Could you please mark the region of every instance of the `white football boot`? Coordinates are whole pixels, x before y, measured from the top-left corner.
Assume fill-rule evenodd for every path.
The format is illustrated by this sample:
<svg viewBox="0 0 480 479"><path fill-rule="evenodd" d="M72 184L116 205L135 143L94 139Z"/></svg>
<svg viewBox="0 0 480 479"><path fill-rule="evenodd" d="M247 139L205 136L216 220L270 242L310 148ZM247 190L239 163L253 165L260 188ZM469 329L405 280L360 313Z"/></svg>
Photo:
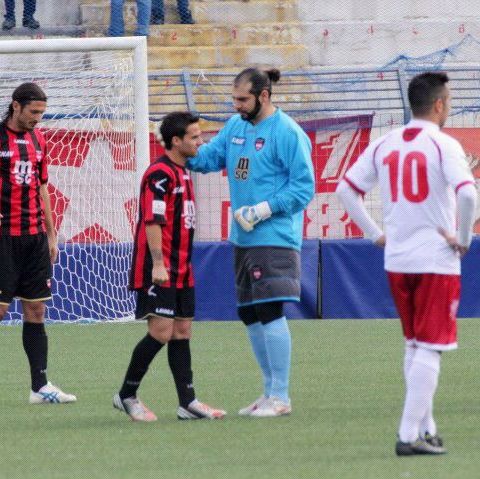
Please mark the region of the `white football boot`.
<svg viewBox="0 0 480 479"><path fill-rule="evenodd" d="M262 418L271 417L277 417L287 415L289 415L292 411L291 401L286 402L276 397L270 397L263 402L260 406L250 413L250 417L258 417Z"/></svg>
<svg viewBox="0 0 480 479"><path fill-rule="evenodd" d="M250 416L252 412L256 410L263 405L264 402L267 401L267 397L264 395L262 395L253 402L244 408L240 409L237 413L241 416Z"/></svg>
<svg viewBox="0 0 480 479"><path fill-rule="evenodd" d="M46 385L41 388L38 392L30 391L29 404L45 404L49 403L53 404L64 403L71 403L77 401L76 395L65 393L61 389L49 382Z"/></svg>

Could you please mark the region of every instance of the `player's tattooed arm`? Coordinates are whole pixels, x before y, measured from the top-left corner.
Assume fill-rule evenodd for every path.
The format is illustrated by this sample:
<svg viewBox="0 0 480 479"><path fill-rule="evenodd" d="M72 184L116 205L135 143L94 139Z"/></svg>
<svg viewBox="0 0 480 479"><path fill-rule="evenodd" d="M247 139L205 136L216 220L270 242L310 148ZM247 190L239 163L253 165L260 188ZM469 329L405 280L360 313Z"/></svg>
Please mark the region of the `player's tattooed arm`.
<svg viewBox="0 0 480 479"><path fill-rule="evenodd" d="M160 225L155 224L151 224L146 226L147 241L153 262L152 275L152 283L154 284L161 285L169 280L169 273L165 266L162 249L162 230Z"/></svg>

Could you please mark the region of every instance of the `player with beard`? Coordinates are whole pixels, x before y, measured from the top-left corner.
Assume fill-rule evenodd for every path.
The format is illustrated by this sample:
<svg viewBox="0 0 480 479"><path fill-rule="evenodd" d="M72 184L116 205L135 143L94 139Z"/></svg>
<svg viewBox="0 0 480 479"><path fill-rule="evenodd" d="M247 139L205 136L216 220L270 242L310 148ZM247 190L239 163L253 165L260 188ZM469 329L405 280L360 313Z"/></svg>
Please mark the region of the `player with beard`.
<svg viewBox="0 0 480 479"><path fill-rule="evenodd" d="M296 122L271 102L272 85L280 80L280 72L275 69L266 71L256 68L247 68L237 75L233 84L233 103L238 114L232 117L211 141L200 148L196 157L189 160L187 168L204 173L226 169L229 181L231 205L235 215L231 227L230 241L235 245L235 266L238 315L246 326L252 349L263 376L263 393L248 406L239 411L240 415L258 417L274 417L290 414L292 409L289 393L289 381L291 357L291 337L287 321L283 311L285 301L300 301L300 251L302 240L304 210L314 195L314 178L311 157L311 141Z"/></svg>
<svg viewBox="0 0 480 479"><path fill-rule="evenodd" d="M0 321L4 317L13 298L18 297L22 303L23 315L23 346L30 365L31 381L30 403L67 403L77 401L74 395L65 393L47 381L48 340L44 325L46 301L51 297L52 264L56 261L58 250L47 185L48 180L46 143L42 134L36 127L46 110L47 98L42 89L34 83L24 83L15 89L8 110L0 127Z"/></svg>

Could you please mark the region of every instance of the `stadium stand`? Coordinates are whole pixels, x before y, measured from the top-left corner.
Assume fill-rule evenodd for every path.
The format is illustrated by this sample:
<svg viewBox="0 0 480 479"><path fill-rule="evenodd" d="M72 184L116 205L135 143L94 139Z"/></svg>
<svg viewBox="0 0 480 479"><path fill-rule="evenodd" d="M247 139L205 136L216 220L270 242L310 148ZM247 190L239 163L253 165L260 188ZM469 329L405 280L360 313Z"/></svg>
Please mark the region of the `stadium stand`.
<svg viewBox="0 0 480 479"><path fill-rule="evenodd" d="M166 25L152 25L149 40L149 103L151 126L169 111L186 108L199 113L204 121L203 130L214 132L232 113L230 85L234 74L247 64L281 66L283 77L275 93L276 103L304 126L314 142L318 194L307 210L305 237L313 241L360 236L331 194L345 167L358 156L369 141L409 119L405 93L408 81L415 73L428 69L448 69L452 78L453 114L448 125L464 145L477 174L480 155L477 138L478 111L480 107L478 58L480 54L480 24L471 12L475 11L471 0L453 5L442 3L434 13L428 1L409 1L399 4L389 0L367 0L361 9L354 0L323 2L311 0L191 0L191 7L196 25L178 25L175 0L166 0ZM42 4L37 13L42 26L38 32L18 27L9 32L0 32L0 41L27 38L82 36L103 37L108 27L109 2L105 0L65 0L62 10L51 0ZM224 177L211 175L206 179L199 177L197 188L206 204L199 204L200 225L196 237L202 241L218 241L228 236L228 195ZM125 9L127 35L132 33L136 24L135 1L128 0ZM374 194L366 199L369 208L378 208ZM334 317L338 310L326 315L327 308L319 308L325 316ZM159 152L152 136L153 157ZM308 309L315 309L315 293ZM480 233L480 220L475 229Z"/></svg>

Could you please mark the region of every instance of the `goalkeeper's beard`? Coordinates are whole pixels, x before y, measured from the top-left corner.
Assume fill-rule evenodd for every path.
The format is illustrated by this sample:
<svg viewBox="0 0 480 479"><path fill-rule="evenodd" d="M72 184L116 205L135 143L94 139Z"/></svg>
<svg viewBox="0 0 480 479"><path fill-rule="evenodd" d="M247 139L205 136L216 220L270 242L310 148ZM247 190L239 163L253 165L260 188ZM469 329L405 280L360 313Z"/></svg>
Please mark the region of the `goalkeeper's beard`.
<svg viewBox="0 0 480 479"><path fill-rule="evenodd" d="M250 112L246 113L241 113L241 117L243 120L251 122L255 120L258 115L260 111L262 106L260 100L259 102L259 97L258 95L255 99L255 105L254 109Z"/></svg>

